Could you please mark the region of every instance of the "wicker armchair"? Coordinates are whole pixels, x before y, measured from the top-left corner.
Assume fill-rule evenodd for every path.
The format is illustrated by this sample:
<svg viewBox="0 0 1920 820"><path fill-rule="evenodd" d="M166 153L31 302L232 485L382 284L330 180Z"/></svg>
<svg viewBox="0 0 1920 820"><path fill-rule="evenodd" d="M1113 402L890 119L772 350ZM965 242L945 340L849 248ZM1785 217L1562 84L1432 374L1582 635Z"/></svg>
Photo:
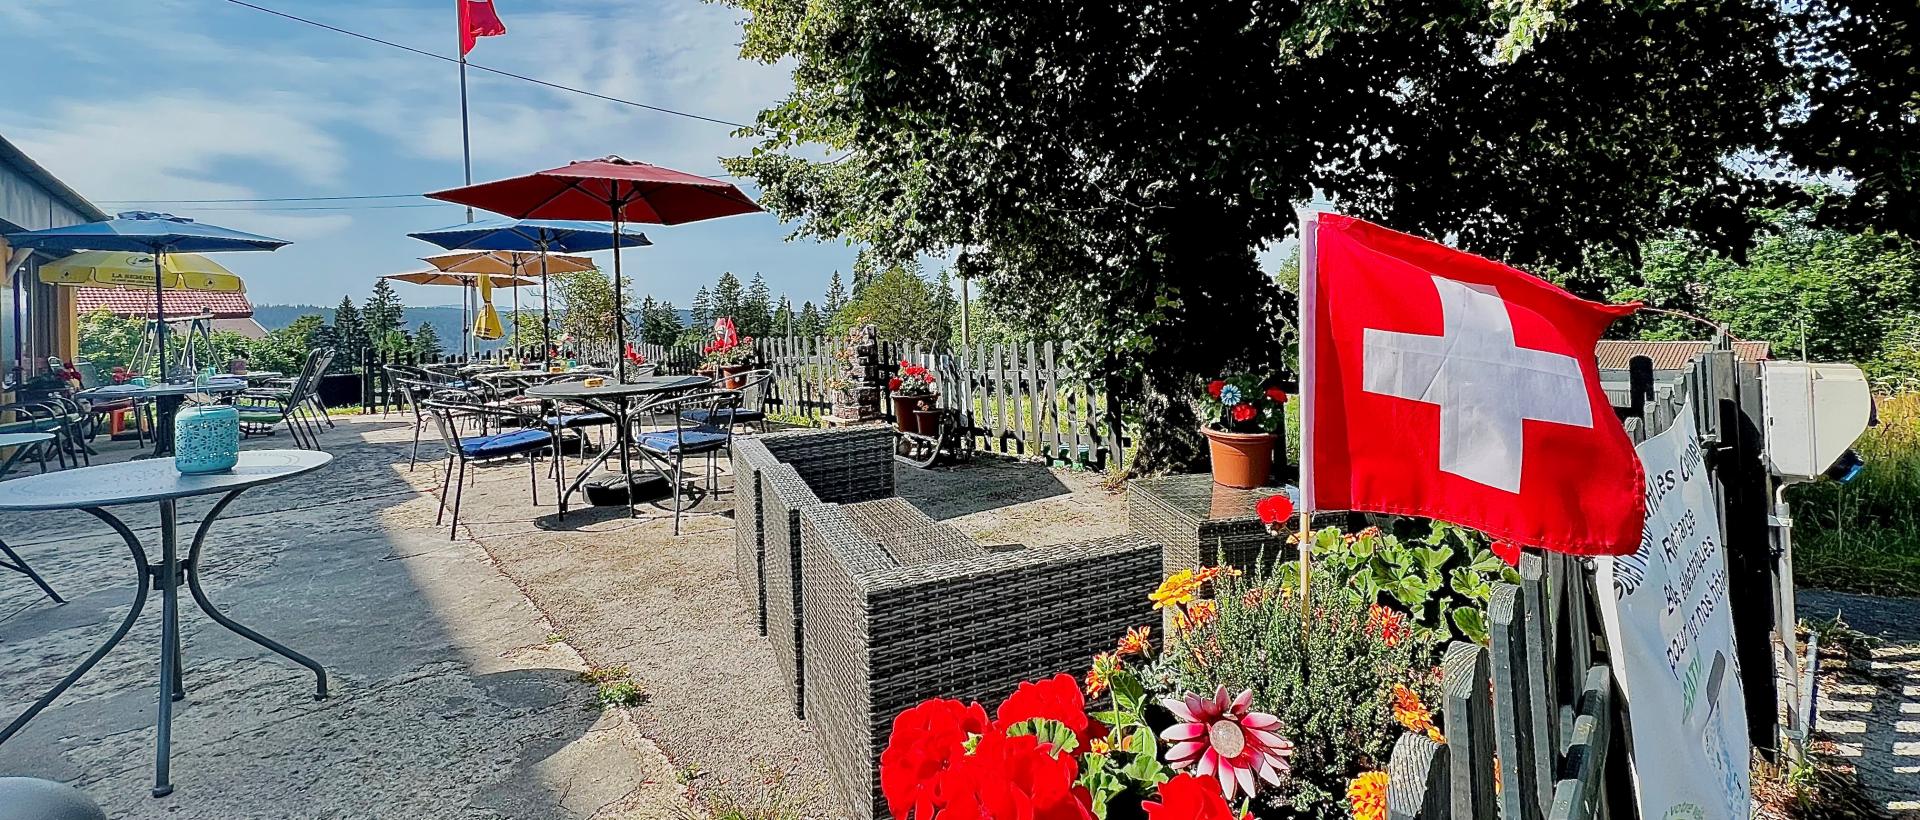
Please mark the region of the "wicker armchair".
<svg viewBox="0 0 1920 820"><path fill-rule="evenodd" d="M1019 682L1080 670L1129 627L1151 622L1154 616L1148 596L1160 579L1160 546L1139 537L1125 536L1034 549L988 552L953 559L928 550L926 563L902 562L903 551L883 545L862 528L855 508L824 504L808 508L802 516L804 711L821 742L833 785L857 818L884 814L878 791L878 760L896 715L927 698L948 697L992 703L1008 695Z"/></svg>

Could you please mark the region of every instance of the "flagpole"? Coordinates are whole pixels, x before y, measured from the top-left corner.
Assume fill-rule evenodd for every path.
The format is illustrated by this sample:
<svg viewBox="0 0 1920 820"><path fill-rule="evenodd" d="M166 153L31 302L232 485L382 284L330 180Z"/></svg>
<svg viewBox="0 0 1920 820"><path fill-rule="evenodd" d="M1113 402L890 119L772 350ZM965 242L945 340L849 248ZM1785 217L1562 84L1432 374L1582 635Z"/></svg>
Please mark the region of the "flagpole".
<svg viewBox="0 0 1920 820"><path fill-rule="evenodd" d="M1313 404L1309 397L1314 378L1316 328L1314 320L1317 289L1317 243L1318 211L1302 208L1298 213L1300 244L1299 284L1297 288L1299 316L1296 326L1299 332L1300 380L1296 390L1301 422L1299 480L1299 563L1300 593L1304 625L1310 617L1311 550L1312 544L1311 518L1315 501L1313 482Z"/></svg>
<svg viewBox="0 0 1920 820"><path fill-rule="evenodd" d="M473 179L472 175L467 84L466 34L467 24L464 14L468 0L454 0L456 5L457 35L457 50L459 57L459 82L464 184L471 186ZM466 323L463 333L463 357L471 361L477 351L477 345L472 335L471 319L472 295L469 287L463 286L463 318ZM474 218L474 210L470 204L465 210L465 221L471 223Z"/></svg>

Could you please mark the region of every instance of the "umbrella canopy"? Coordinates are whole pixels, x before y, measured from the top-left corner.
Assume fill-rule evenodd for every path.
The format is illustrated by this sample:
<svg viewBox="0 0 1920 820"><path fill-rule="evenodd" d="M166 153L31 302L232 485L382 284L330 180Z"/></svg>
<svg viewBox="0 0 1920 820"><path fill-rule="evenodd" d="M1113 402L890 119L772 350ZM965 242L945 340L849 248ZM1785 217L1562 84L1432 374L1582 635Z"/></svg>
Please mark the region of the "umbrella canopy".
<svg viewBox="0 0 1920 820"><path fill-rule="evenodd" d="M380 278L389 280L421 285L476 287L480 277L485 276L491 279L491 286L512 288L536 285L536 281L525 278L479 273L454 272L437 270L424 270L386 275Z"/></svg>
<svg viewBox="0 0 1920 820"><path fill-rule="evenodd" d="M44 284L150 290L155 287L153 272L154 256L150 253L103 251L84 251L40 266L38 277ZM205 256L189 253L171 253L161 259L162 285L165 289L217 293L245 293L245 283L239 276Z"/></svg>
<svg viewBox="0 0 1920 820"><path fill-rule="evenodd" d="M593 221L491 218L407 235L452 250L482 250L581 253L616 248L616 236L610 223ZM651 241L637 229L627 226L619 232L617 246L630 247L650 245Z"/></svg>
<svg viewBox="0 0 1920 820"><path fill-rule="evenodd" d="M576 161L565 166L517 177L426 194L430 198L471 206L522 219L592 220L605 216L618 222L632 222L673 225L763 210L733 184L611 155L598 160Z"/></svg>
<svg viewBox="0 0 1920 820"><path fill-rule="evenodd" d="M538 266L541 254L509 251L456 251L422 258L432 267L440 271L516 277ZM597 264L589 257L568 255L552 255L547 257L549 271L555 273L569 273L597 269Z"/></svg>
<svg viewBox="0 0 1920 820"><path fill-rule="evenodd" d="M605 214L612 224L613 233L623 235L623 221L672 225L759 211L763 210L732 184L650 164L610 156L597 160L577 161L561 167L522 176L426 194L430 198L477 207L521 219L595 219ZM622 255L616 248L613 275L617 351L624 352L626 345L626 324L623 300ZM626 357L616 354L617 376L624 382Z"/></svg>
<svg viewBox="0 0 1920 820"><path fill-rule="evenodd" d="M163 312L162 295L166 289L165 256L175 252L271 251L287 245L287 241L197 222L191 219L146 211L128 211L108 220L6 235L12 247L51 250L143 251L153 255L157 347L162 377L167 378L167 329Z"/></svg>

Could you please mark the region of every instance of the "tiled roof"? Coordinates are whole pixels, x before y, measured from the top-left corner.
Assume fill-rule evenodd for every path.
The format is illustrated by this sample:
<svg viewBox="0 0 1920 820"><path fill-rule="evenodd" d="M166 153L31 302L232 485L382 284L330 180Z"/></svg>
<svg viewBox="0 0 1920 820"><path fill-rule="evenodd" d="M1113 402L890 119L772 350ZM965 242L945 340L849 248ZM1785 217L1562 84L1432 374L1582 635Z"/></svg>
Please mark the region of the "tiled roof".
<svg viewBox="0 0 1920 820"><path fill-rule="evenodd" d="M163 294L163 306L167 317L193 317L211 311L214 318L227 319L247 318L253 316L253 307L244 293L213 293L169 290ZM75 287L76 313L84 315L103 309L124 316L152 316L154 309L154 299L151 291L111 288Z"/></svg>
<svg viewBox="0 0 1920 820"><path fill-rule="evenodd" d="M1695 357L1710 348L1711 343L1704 341L1637 341L1603 340L1597 344L1596 355L1600 369L1627 370L1633 357L1644 355L1652 359L1654 370L1679 370ZM1733 346L1736 358L1743 361L1757 361L1771 358L1769 342L1735 342Z"/></svg>

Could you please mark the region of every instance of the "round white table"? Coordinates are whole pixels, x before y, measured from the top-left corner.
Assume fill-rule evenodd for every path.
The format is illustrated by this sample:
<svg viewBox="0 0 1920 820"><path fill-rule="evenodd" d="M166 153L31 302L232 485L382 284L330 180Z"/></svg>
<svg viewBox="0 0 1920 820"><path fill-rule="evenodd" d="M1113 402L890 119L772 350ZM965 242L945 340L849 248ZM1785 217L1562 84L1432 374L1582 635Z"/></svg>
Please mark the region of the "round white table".
<svg viewBox="0 0 1920 820"><path fill-rule="evenodd" d="M144 609L149 588L161 592L162 614L154 797L172 793L169 771L172 703L185 698L178 618L178 594L183 578L195 602L215 623L307 668L316 675L316 700L325 698L327 690L325 669L318 663L246 627L215 609L200 582L199 561L207 532L222 511L246 489L316 471L333 461L330 454L303 450L256 450L240 452L238 465L228 472L203 475L181 475L171 458L140 460L57 472L0 483L0 511L82 510L101 520L121 536L132 553L137 574L135 596L128 614L112 635L51 690L0 731L0 743L4 743L87 672L126 636ZM157 502L160 509L160 562L152 563L134 532L104 507ZM176 504L180 499L221 493L195 532L186 559L179 558Z"/></svg>
<svg viewBox="0 0 1920 820"><path fill-rule="evenodd" d="M147 457L157 458L171 455L173 450L173 418L188 395L197 394L215 395L236 393L248 389L249 383L242 378L217 376L206 385L197 385L193 383L164 383L145 386L121 385L104 386L82 390L74 394L76 398L107 400L129 398L153 401L155 414L154 451Z"/></svg>

